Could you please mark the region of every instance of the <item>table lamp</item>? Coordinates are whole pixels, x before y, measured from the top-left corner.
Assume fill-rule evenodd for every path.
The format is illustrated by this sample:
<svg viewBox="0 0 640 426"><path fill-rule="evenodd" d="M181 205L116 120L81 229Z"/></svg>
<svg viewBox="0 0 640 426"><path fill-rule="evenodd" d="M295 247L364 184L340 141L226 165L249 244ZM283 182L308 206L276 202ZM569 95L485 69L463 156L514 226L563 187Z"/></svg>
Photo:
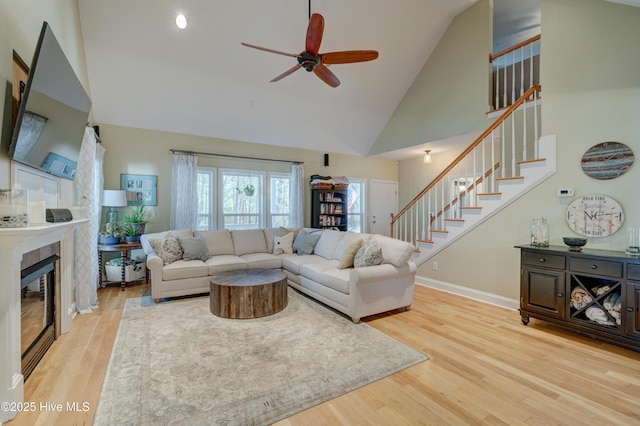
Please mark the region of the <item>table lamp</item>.
<svg viewBox="0 0 640 426"><path fill-rule="evenodd" d="M106 223L116 223L118 220L118 207L123 207L127 206L126 191L122 190L103 190L103 206L109 207L107 214L107 218Z"/></svg>

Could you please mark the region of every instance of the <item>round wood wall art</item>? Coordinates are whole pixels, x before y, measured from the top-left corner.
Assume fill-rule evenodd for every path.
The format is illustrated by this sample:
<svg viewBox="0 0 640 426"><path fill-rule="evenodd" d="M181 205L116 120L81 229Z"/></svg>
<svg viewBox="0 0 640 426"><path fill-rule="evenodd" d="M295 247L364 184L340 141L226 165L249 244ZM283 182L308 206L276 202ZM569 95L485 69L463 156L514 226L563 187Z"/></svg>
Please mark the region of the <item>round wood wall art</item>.
<svg viewBox="0 0 640 426"><path fill-rule="evenodd" d="M634 161L634 155L632 150L625 144L618 142L603 142L593 146L584 153L581 162L581 167L585 174L595 179L602 180L613 179L623 174L630 168Z"/></svg>
<svg viewBox="0 0 640 426"><path fill-rule="evenodd" d="M597 194L590 194L577 198L570 203L567 208L565 218L568 225L573 231L583 236L596 238L609 236L621 228L624 222L624 213L619 203L612 198L605 195Z"/></svg>

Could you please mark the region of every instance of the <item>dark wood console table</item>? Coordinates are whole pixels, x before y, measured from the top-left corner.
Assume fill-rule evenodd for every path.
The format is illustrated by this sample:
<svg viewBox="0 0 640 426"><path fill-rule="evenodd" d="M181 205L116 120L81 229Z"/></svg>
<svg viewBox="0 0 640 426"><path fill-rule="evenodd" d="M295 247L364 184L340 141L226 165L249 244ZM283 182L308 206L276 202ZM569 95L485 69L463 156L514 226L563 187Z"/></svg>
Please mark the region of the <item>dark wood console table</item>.
<svg viewBox="0 0 640 426"><path fill-rule="evenodd" d="M525 245L515 247L521 250L521 286L520 313L523 324L528 325L530 317L547 321L575 332L640 352L640 257L627 255L620 251L585 249L580 252L571 252L564 246L552 246L548 248L538 248Z"/></svg>
<svg viewBox="0 0 640 426"><path fill-rule="evenodd" d="M140 242L135 242L133 243L107 244L98 244L97 248L98 252L99 271L98 278L99 282L98 283L99 287L103 288L102 267L102 252L115 252L119 251L122 260L121 277L121 288L124 292L126 285L126 266L125 262L128 258L131 250L139 249L143 248ZM145 277L147 284L149 280L148 270L145 264Z"/></svg>

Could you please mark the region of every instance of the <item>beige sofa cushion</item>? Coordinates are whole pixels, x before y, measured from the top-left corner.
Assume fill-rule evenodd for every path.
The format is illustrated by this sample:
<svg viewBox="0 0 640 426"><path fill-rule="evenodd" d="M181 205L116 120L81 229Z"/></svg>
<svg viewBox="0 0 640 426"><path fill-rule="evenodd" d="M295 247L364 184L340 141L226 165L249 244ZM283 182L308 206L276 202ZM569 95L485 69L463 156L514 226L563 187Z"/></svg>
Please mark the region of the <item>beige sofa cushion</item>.
<svg viewBox="0 0 640 426"><path fill-rule="evenodd" d="M230 231L228 230L211 230L209 231L197 231L193 234L201 236L206 242L210 256L225 255L234 255L234 246Z"/></svg>
<svg viewBox="0 0 640 426"><path fill-rule="evenodd" d="M292 254L286 255L286 254L280 256L282 260L282 267L287 270L296 275L300 275L300 266L310 263L319 262L326 260L322 257L314 254L310 255L302 255Z"/></svg>
<svg viewBox="0 0 640 426"><path fill-rule="evenodd" d="M218 255L208 259L206 262L208 269L208 274L211 275L217 273L231 271L236 270L247 269L247 261L238 256L232 255Z"/></svg>
<svg viewBox="0 0 640 426"><path fill-rule="evenodd" d="M238 256L251 253L267 253L267 246L263 229L252 229L250 230L235 230L231 231L231 235L233 242L234 250L234 254Z"/></svg>
<svg viewBox="0 0 640 426"><path fill-rule="evenodd" d="M192 260L188 261L178 260L163 267L162 276L163 280L166 281L177 280L191 278L204 277L208 275L209 269L205 262L198 260Z"/></svg>
<svg viewBox="0 0 640 426"><path fill-rule="evenodd" d="M323 261L310 263L300 266L300 274L306 278L345 294L349 294L349 286L350 270L344 269L341 270L337 269L338 264L338 260L325 260Z"/></svg>
<svg viewBox="0 0 640 426"><path fill-rule="evenodd" d="M274 245L274 238L279 235L279 228L266 228L268 229L264 229L264 234L265 240L267 244L267 253L273 253Z"/></svg>
<svg viewBox="0 0 640 426"><path fill-rule="evenodd" d="M385 236L377 234L372 237L371 242L375 242L382 249L383 263L388 263L398 267L406 264L411 257L415 250L415 247L410 243Z"/></svg>
<svg viewBox="0 0 640 426"><path fill-rule="evenodd" d="M335 230L324 230L317 243L314 249L314 254L321 256L327 260L333 259L333 256L339 244L346 233Z"/></svg>
<svg viewBox="0 0 640 426"><path fill-rule="evenodd" d="M278 256L272 254L266 253L252 253L239 256L247 262L248 269L280 269L282 266L282 259Z"/></svg>

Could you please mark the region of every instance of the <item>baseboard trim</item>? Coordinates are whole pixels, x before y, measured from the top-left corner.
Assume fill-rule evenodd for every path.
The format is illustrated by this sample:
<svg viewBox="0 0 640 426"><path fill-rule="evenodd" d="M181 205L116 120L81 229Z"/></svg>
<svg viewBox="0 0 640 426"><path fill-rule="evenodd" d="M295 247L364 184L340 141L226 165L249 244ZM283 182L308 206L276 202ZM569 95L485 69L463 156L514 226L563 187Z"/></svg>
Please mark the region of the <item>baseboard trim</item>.
<svg viewBox="0 0 640 426"><path fill-rule="evenodd" d="M454 294L482 302L506 308L512 310L519 310L519 301L490 293L461 286L420 276L416 276L416 284Z"/></svg>

